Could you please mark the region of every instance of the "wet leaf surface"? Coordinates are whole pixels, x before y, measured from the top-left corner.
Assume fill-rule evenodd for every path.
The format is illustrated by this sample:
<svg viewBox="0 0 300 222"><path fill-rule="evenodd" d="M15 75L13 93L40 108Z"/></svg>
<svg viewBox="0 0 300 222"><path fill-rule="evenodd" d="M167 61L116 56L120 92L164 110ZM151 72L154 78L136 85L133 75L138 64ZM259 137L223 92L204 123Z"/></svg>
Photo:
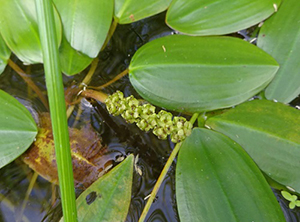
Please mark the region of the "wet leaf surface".
<svg viewBox="0 0 300 222"><path fill-rule="evenodd" d="M80 129L74 128L69 128L70 141L73 165L74 178L76 186L80 186L87 187L98 178L100 173L103 174L105 169L104 169L107 164L101 157L106 151L106 146L103 146L101 139L92 127L88 123L86 126ZM49 113L41 113L40 123L41 127L35 141L31 147L22 157L25 163L43 177L49 181L58 184L58 179L55 154L54 144Z"/></svg>

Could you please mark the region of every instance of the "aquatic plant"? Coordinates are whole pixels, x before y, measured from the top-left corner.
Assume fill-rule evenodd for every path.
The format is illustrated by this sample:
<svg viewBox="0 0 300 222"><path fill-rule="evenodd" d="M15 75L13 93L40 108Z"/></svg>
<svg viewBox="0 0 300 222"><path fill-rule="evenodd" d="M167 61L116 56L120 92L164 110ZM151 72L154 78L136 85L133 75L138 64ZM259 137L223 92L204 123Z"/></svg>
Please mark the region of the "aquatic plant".
<svg viewBox="0 0 300 222"><path fill-rule="evenodd" d="M136 51L127 70L132 85L136 91L146 102L138 100L132 96L124 97L121 91L101 100L113 116L120 115L130 124L136 124L142 131L151 131L160 139L169 139L176 145L155 185L139 221L144 221L159 188L178 152L176 167L176 197L179 216L182 221L284 221L284 216L269 185L280 190L291 203L290 208L300 205L295 195L300 191L299 157L300 153L299 127L297 123L300 119L299 110L286 105L300 94L299 59L299 17L300 3L295 0L264 0L214 1L160 0L148 1L126 0L93 0L88 2L71 0L36 1L32 0L14 1L0 0L0 45L1 73L7 64L13 65L9 58L12 51L24 64L44 63L52 123L54 135L64 215L65 221L76 221L76 214L70 149L68 139L64 99L60 71L70 76L80 72L88 66L110 39L117 25L131 23L166 10L166 23L179 34L162 37L146 43ZM130 154L122 163L91 185L77 200L78 217L82 221L103 220L124 221L129 208L134 159ZM0 90L0 105L4 108L0 114L0 167L5 166L26 151L37 135L37 128L29 112L11 96ZM253 37L245 40L226 35L251 27L255 29ZM84 83L78 95L97 98L97 92ZM183 113L185 117L172 115L170 111ZM36 87L30 83L41 99L47 105ZM161 112L155 113L156 107L160 108ZM122 191L116 187L127 187ZM286 194L287 189L294 194ZM117 213L111 209L121 209Z"/></svg>

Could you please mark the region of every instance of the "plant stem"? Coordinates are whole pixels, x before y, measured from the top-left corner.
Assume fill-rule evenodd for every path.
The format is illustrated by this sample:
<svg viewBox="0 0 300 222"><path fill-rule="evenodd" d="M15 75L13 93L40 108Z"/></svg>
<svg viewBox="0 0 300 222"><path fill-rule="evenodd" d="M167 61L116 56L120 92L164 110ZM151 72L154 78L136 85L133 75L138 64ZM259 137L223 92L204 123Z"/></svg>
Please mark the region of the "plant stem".
<svg viewBox="0 0 300 222"><path fill-rule="evenodd" d="M147 202L139 219L139 222L141 222L145 221L146 217L147 214L153 202L162 183L172 164L177 155L178 152L181 146L182 142L178 143L177 143L173 150L164 167L153 189ZM190 121L193 125L194 123L197 119L199 115L199 113L195 113L190 120Z"/></svg>
<svg viewBox="0 0 300 222"><path fill-rule="evenodd" d="M125 70L113 78L113 79L106 83L100 86L96 87L88 87L90 88L98 90L102 89L110 85L123 77L128 74L128 69L125 69Z"/></svg>
<svg viewBox="0 0 300 222"><path fill-rule="evenodd" d="M100 91L90 90L92 89L86 89L88 90L83 90L81 94L81 96L82 96L95 99L96 100L102 102L100 103L104 103L108 96L108 95Z"/></svg>
<svg viewBox="0 0 300 222"><path fill-rule="evenodd" d="M8 65L25 81L28 85L37 95L45 107L45 108L49 110L48 104L47 100L41 91L38 87L26 74L21 68L10 59L8 61Z"/></svg>
<svg viewBox="0 0 300 222"><path fill-rule="evenodd" d="M66 107L64 95L64 91L61 71L59 63L58 48L58 43L54 19L52 0L35 0L36 6L38 24L43 56L44 67L45 73L47 90L48 94L51 118L55 148L56 158L59 180L60 189L64 219L64 221L71 222L77 221L77 217L75 197L75 192L70 147L69 136L66 113Z"/></svg>
<svg viewBox="0 0 300 222"><path fill-rule="evenodd" d="M101 49L101 51L104 49L110 40L114 33L118 24L116 20L114 18L112 25L111 25L105 41Z"/></svg>

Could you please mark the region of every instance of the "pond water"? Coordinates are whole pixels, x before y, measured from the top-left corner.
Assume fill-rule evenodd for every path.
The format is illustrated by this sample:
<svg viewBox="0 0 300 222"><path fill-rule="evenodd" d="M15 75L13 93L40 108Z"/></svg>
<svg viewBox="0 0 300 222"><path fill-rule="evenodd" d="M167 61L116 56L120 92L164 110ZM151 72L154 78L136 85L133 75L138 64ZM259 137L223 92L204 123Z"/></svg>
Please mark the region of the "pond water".
<svg viewBox="0 0 300 222"><path fill-rule="evenodd" d="M118 117L111 117L102 104L83 99L76 107L69 119L69 125L78 128L85 124L91 124L101 137L104 143L108 148L104 158L106 162L115 165L118 158L132 153L139 156L138 165L142 171L142 176L135 172L133 184L132 200L127 220L131 222L137 221L146 202L145 197L149 195L174 145L168 141L160 141L150 133L143 133L136 126L128 124ZM33 172L22 161L18 160L0 170L0 221L28 221L32 222L47 221L60 221L61 211L58 188L39 176L31 192L27 194ZM136 50L150 40L175 33L164 24L164 13L129 25L119 25L107 46L99 55L99 63L90 85L95 86L102 85L127 68L131 58ZM166 221L171 222L179 221L176 206L175 192L174 163L162 185L147 217L147 221ZM0 77L0 88L14 96L26 106L37 118L39 113L47 111L40 101L32 94L25 83L9 66ZM24 69L42 90L46 92L42 65L27 67L23 66L15 57L11 59ZM117 90L123 91L125 96L132 95L139 98L129 82L128 77L125 77L103 90L110 95ZM287 221L300 221L300 210L288 210L287 203L278 192L274 191L285 213ZM70 87L81 82L88 70L84 70L81 74L70 77L64 76L64 82L66 86ZM237 35L249 37L249 32L244 31ZM294 106L300 105L300 101L296 99L293 103ZM78 195L83 190L78 189ZM79 120L76 115L80 115Z"/></svg>

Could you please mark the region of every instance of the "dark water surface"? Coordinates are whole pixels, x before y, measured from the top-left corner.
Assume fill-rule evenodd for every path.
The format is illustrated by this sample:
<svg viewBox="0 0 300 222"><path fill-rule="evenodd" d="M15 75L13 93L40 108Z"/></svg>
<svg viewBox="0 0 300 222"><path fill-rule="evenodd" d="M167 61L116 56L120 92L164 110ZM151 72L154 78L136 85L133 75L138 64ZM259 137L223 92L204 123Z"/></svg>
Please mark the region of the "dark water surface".
<svg viewBox="0 0 300 222"><path fill-rule="evenodd" d="M133 153L139 156L138 166L142 169L142 177L136 172L134 176L132 199L127 221L133 222L138 220L146 201L144 199L151 191L174 145L168 141L160 141L150 133L143 133L135 126L124 122L121 118L109 116L103 105L96 102L91 102L84 99L76 107L69 120L69 126L79 127L90 121L108 147L109 156L107 160L116 165L115 159ZM102 85L127 68L133 55L138 48L153 39L175 33L164 24L164 13L129 25L119 25L107 47L99 55L99 62L96 72L90 85L95 86ZM20 161L16 161L0 170L0 221L18 221L22 213L22 206L33 173L27 166ZM24 211L23 221L37 222L42 221L59 221L61 215L60 198L53 198L53 194L59 196L57 188L39 176L37 182L29 196ZM176 206L175 191L174 164L163 183L155 201L150 210L147 221L157 222L162 221L174 222L179 221ZM0 88L14 96L26 106L38 119L38 113L46 111L41 102L35 97L28 93L28 89L23 80L8 67L0 77ZM132 94L138 96L128 81L128 77L125 77L108 87L103 91L110 94L119 89L127 96ZM45 87L43 70L41 65L30 66L30 70L18 62L20 66L24 69L43 91L46 91ZM287 221L300 221L299 210L288 210L287 203L278 192L274 191L285 213ZM81 74L71 77L63 76L67 87L81 82L88 70ZM237 35L249 37L246 30ZM293 106L300 105L299 99L293 102ZM75 117L82 111L79 121ZM11 58L16 62L17 58Z"/></svg>

